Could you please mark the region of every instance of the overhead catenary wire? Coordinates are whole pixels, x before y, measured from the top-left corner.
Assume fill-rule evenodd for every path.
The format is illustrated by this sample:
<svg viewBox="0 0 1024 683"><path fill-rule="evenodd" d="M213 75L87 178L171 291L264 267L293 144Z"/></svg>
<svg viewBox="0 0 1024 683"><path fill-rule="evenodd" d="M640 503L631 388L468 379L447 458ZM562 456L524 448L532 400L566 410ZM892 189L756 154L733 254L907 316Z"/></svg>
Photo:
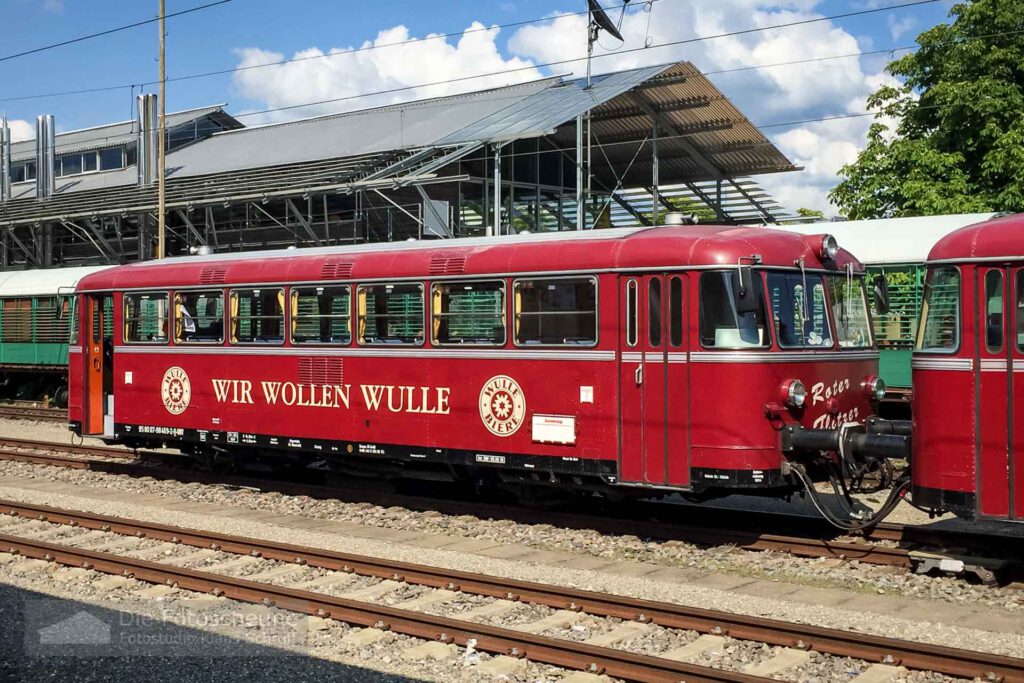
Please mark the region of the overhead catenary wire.
<svg viewBox="0 0 1024 683"><path fill-rule="evenodd" d="M158 16L151 19L143 20L66 40L11 54L0 57L0 62L7 61L82 42L159 22ZM196 12L229 3L234 0L216 0L205 4L167 14L165 18L172 18Z"/></svg>
<svg viewBox="0 0 1024 683"><path fill-rule="evenodd" d="M441 33L432 33L420 38L414 38L386 43L366 45L322 54L291 58L277 61L197 73L168 78L168 82L184 81L303 62L312 60L327 59L363 52L462 36L469 34L551 21L554 18L549 15L532 19ZM155 84L155 81L145 81L137 83L106 86L0 98L0 102L8 102L106 92ZM559 14L559 17L586 15L586 11ZM627 7L627 3L609 8ZM662 0L644 0L653 3Z"/></svg>
<svg viewBox="0 0 1024 683"><path fill-rule="evenodd" d="M290 110L300 109L424 88L435 87L465 81L548 67L564 65L580 61L586 57L582 56L578 58L565 59L539 64L440 80L432 82L416 84L322 100L313 101L235 114L235 118L243 118ZM929 3L937 0L918 0L910 3L804 20L765 27L741 30L733 33L687 39L659 45L654 48L670 46L680 43L691 43L736 34L768 30L835 18L881 11ZM707 75L780 67L916 49L918 46L899 46L886 49L819 57L770 64L709 71ZM111 138L106 136L81 140L57 145L57 149L81 146L91 142L101 142ZM613 53L593 55L595 59L617 56L626 52L642 51L643 47ZM827 120L872 115L868 112L830 117L821 120ZM991 33L980 37L987 37L1024 32L1024 31ZM763 127L780 127L800 122L767 124ZM521 85L530 81L525 81L514 85Z"/></svg>
<svg viewBox="0 0 1024 683"><path fill-rule="evenodd" d="M709 35L626 49L619 49L614 52L593 55L595 59L682 45L816 23L908 8L935 3L941 0L913 0L904 3L806 19ZM377 45L369 45L342 51L306 56L266 63L198 73L168 78L167 82L174 82L228 74L257 69L288 65L293 63L344 56L354 53L458 36L474 32L549 21L558 18L547 16L534 19L456 32L429 35L425 37ZM152 85L155 81L146 82L61 91L50 93L0 98L0 102L7 102L105 92L134 87ZM532 68L536 69L581 61L587 58L585 54L578 57L505 70L511 72ZM577 12L558 16L572 16L586 12Z"/></svg>

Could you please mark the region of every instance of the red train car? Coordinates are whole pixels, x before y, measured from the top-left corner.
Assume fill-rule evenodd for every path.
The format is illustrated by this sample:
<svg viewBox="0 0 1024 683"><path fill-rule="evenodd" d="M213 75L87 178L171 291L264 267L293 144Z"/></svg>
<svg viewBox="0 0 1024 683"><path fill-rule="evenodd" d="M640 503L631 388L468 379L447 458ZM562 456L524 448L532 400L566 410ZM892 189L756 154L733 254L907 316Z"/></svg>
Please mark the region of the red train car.
<svg viewBox="0 0 1024 683"><path fill-rule="evenodd" d="M79 341L71 349L70 427L75 432L136 444L167 444L204 457L275 457L301 453L354 472L480 478L515 487L536 484L649 495L655 490L707 494L738 489L788 492L803 485L790 469L797 456L828 450L853 452L838 445L862 429L881 387L862 267L827 235L803 236L760 228L673 226L434 242L414 242L181 258L127 265L88 277L80 283ZM103 336L104 299L113 298L113 338Z"/></svg>
<svg viewBox="0 0 1024 683"><path fill-rule="evenodd" d="M950 511L967 519L984 518L1024 522L1024 411L1019 407L1024 399L1024 215L1013 215L961 228L939 241L930 252L922 321L912 362L914 426L912 496L916 505L939 511Z"/></svg>

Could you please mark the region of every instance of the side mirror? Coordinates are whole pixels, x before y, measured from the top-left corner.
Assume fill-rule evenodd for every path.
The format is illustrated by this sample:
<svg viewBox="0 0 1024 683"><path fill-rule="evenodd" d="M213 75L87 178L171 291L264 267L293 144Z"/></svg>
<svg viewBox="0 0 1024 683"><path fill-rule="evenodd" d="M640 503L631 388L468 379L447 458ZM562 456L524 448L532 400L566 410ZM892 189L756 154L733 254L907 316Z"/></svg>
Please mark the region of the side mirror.
<svg viewBox="0 0 1024 683"><path fill-rule="evenodd" d="M759 303L754 285L754 275L751 267L747 265L740 265L733 277L735 304L737 312L741 314L756 312L759 308Z"/></svg>
<svg viewBox="0 0 1024 683"><path fill-rule="evenodd" d="M890 301L888 285L884 274L878 274L873 279L873 293L876 312L880 315L888 314L890 308Z"/></svg>

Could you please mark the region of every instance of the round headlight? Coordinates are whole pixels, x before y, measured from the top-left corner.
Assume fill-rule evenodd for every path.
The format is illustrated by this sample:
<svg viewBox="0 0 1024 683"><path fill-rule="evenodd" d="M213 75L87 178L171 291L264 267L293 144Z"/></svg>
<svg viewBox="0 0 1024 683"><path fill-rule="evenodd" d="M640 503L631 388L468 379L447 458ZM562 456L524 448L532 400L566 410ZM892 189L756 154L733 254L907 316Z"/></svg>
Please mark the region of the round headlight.
<svg viewBox="0 0 1024 683"><path fill-rule="evenodd" d="M832 234L827 234L823 236L820 249L820 256L826 260L834 260L838 254L839 248L836 238Z"/></svg>
<svg viewBox="0 0 1024 683"><path fill-rule="evenodd" d="M886 386L884 382L880 377L874 376L867 379L866 386L869 393L875 400L881 401L885 396L886 390Z"/></svg>
<svg viewBox="0 0 1024 683"><path fill-rule="evenodd" d="M803 406L806 400L807 392L803 383L799 379L788 380L783 386L785 399L786 404L792 407L799 408Z"/></svg>

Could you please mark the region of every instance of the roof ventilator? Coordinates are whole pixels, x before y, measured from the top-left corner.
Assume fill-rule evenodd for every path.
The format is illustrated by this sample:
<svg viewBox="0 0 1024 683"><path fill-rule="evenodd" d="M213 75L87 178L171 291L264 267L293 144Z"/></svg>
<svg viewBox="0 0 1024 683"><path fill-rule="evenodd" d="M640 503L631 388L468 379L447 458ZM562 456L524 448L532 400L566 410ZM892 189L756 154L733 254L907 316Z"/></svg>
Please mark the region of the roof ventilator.
<svg viewBox="0 0 1024 683"><path fill-rule="evenodd" d="M321 271L321 279L328 280L344 279L350 277L352 273L353 265L353 261L327 261L322 264Z"/></svg>
<svg viewBox="0 0 1024 683"><path fill-rule="evenodd" d="M226 282L226 268L204 268L200 274L199 280L200 284L217 284Z"/></svg>
<svg viewBox="0 0 1024 683"><path fill-rule="evenodd" d="M429 272L431 275L452 274L459 274L465 272L466 257L462 255L438 255L431 258Z"/></svg>
<svg viewBox="0 0 1024 683"><path fill-rule="evenodd" d="M695 213L685 214L681 212L670 212L665 215L665 225L698 225L699 219Z"/></svg>

